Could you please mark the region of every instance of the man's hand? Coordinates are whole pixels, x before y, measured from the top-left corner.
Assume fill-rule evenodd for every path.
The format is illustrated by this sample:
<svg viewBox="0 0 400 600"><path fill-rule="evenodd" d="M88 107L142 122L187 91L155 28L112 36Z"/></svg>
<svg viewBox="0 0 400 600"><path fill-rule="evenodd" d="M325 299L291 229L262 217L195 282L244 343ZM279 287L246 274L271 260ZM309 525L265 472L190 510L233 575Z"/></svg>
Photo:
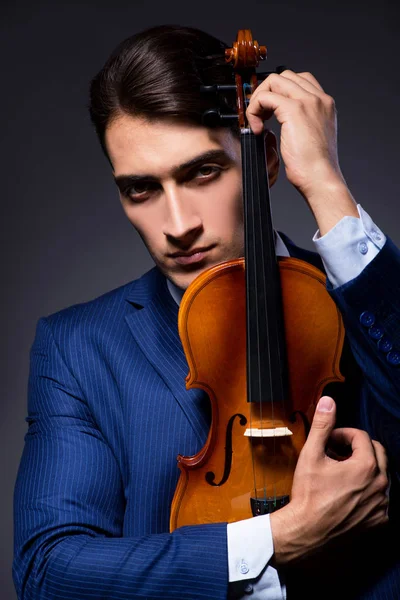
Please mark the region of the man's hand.
<svg viewBox="0 0 400 600"><path fill-rule="evenodd" d="M296 73L286 70L280 74L271 74L257 87L252 96L247 111L248 123L255 134L262 133L264 121L274 115L281 125L280 152L285 165L287 179L291 182L306 200L316 219L322 236L344 216L359 216L353 197L348 189L340 169L337 150L337 124L335 103L332 97L326 94L314 76L309 73Z"/></svg>
<svg viewBox="0 0 400 600"><path fill-rule="evenodd" d="M387 522L388 494L387 460L385 450L381 444L371 439L365 431L349 428L334 429L336 404L330 397L323 397L315 414L308 438L300 454L294 477L290 504L271 515L271 525L274 542L276 564L281 565L305 556L338 536L350 531L376 526ZM325 451L330 439L335 445L348 446L351 450L351 454L343 460L334 460Z"/></svg>

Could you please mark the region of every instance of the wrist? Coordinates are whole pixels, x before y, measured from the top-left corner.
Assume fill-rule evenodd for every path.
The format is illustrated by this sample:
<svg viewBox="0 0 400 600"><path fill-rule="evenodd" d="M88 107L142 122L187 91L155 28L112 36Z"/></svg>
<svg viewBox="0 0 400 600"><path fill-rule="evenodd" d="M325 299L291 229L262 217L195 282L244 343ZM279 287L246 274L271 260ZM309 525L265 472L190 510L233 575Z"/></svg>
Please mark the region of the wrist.
<svg viewBox="0 0 400 600"><path fill-rule="evenodd" d="M348 216L359 218L356 202L343 179L337 178L334 179L327 179L318 186L313 187L305 197L309 207L313 214L321 235L322 236L329 232L343 217Z"/></svg>
<svg viewBox="0 0 400 600"><path fill-rule="evenodd" d="M305 554L305 547L304 542L306 533L302 525L302 520L293 508L290 502L289 504L270 515L270 523L274 549L273 563L276 568L296 560Z"/></svg>

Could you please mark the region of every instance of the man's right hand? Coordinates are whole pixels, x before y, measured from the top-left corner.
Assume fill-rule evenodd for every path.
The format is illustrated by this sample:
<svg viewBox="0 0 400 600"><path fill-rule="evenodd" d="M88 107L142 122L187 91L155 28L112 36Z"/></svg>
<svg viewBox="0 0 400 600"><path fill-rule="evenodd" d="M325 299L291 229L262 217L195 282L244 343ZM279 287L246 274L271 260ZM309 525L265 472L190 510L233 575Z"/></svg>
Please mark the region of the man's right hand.
<svg viewBox="0 0 400 600"><path fill-rule="evenodd" d="M337 537L350 531L379 525L387 522L388 492L387 460L385 450L379 442L372 440L365 431L352 428L334 429L336 413L336 406L332 398L325 396L319 402L307 440L300 454L294 476L290 503L283 508L270 515L275 554L274 558L276 566L282 565L307 555ZM329 457L326 450L328 443L350 447L350 455L342 460Z"/></svg>

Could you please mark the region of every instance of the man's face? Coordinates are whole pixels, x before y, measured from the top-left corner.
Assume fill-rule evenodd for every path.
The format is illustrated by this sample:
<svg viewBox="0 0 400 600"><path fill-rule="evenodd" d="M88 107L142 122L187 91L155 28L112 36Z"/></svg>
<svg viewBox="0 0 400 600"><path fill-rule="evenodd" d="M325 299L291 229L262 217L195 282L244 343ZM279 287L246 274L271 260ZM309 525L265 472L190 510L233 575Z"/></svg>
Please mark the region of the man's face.
<svg viewBox="0 0 400 600"><path fill-rule="evenodd" d="M210 130L204 127L167 121L151 121L124 115L111 123L106 132L106 146L113 166L115 179L119 189L122 206L129 220L141 236L155 263L172 282L184 290L203 271L218 263L243 256L244 244L241 180L241 166L240 143L227 129Z"/></svg>

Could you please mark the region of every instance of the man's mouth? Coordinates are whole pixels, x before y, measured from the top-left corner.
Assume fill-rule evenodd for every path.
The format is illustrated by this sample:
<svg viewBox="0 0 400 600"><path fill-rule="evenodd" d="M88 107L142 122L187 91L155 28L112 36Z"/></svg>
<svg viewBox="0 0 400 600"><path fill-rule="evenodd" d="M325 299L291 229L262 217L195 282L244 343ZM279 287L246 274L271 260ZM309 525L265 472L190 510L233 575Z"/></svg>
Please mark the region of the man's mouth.
<svg viewBox="0 0 400 600"><path fill-rule="evenodd" d="M184 265L188 265L198 263L205 259L205 258L208 253L214 246L210 246L208 247L195 248L190 251L186 252L176 252L168 256L172 257L179 264Z"/></svg>

